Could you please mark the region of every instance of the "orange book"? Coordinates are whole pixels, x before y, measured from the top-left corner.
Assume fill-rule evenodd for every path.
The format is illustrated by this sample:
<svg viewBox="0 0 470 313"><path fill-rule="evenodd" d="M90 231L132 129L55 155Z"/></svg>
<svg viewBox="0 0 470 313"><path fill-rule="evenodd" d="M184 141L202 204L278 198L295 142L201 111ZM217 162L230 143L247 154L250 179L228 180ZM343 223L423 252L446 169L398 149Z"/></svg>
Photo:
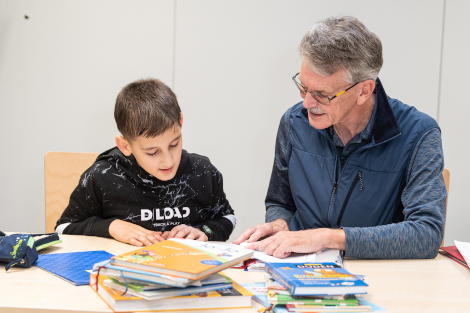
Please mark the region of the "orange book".
<svg viewBox="0 0 470 313"><path fill-rule="evenodd" d="M90 286L107 304L114 312L154 311L173 310L211 309L232 308L241 308L252 307L251 302L252 293L248 291L235 282L233 282L233 288L224 289L183 296L152 300L147 300L137 297L124 294L124 296L122 291L118 291L104 285L105 276L99 274L98 281L96 285L96 274L90 274Z"/></svg>
<svg viewBox="0 0 470 313"><path fill-rule="evenodd" d="M176 276L195 280L222 270L240 262L250 258L253 254L253 250L244 249L238 245L222 243L204 242L187 239L173 238L149 246L143 247L133 251L112 257L111 264L126 267L135 268L141 270Z"/></svg>

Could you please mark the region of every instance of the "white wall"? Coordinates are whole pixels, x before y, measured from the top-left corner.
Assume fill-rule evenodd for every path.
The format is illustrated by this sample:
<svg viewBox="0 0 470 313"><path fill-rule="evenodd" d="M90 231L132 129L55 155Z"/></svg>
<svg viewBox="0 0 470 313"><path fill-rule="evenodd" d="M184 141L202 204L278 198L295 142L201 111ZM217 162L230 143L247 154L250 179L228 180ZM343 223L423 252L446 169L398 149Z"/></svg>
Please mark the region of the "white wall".
<svg viewBox="0 0 470 313"><path fill-rule="evenodd" d="M470 98L468 93L470 82L469 76L470 70L470 40L470 21L467 16L470 11L470 2L463 0L448 0L446 2L441 87L439 115L439 122L441 127L446 166L450 171L450 182L445 239L445 245L454 245L453 240L470 242L470 215L468 195L469 187L470 168L467 158L470 152L467 141L469 132L468 125L470 114Z"/></svg>
<svg viewBox="0 0 470 313"><path fill-rule="evenodd" d="M290 78L301 67L296 48L306 30L318 20L334 14L344 14L356 16L381 38L384 48L384 66L380 76L388 94L437 118L442 126L447 167L450 151L463 152L453 138L445 135L457 130L457 124L445 121L460 117L447 115L447 101L442 100L447 92L454 94L452 82L445 83L446 71L460 65L448 51L458 50L462 44L458 39L451 40L454 33L447 25L465 1L447 1L442 89L439 109L440 74L443 20L445 3L441 1L271 1L225 0L125 1L64 1L0 0L0 129L3 135L4 151L0 156L3 168L0 183L0 230L44 232L44 207L43 156L48 151L100 152L112 146L116 129L113 118L114 101L120 87L138 78L151 76L161 79L172 87L177 95L184 114L184 146L187 150L208 156L224 175L225 190L239 221L231 239L235 239L244 229L264 221L264 200L272 166L275 137L280 118L287 108L301 100ZM464 193L454 189L449 200L449 220L447 224L446 243L451 243L453 239L468 240L469 232L462 222ZM451 181L464 171L466 165L456 163L451 169ZM28 21L23 17L25 13L30 15ZM460 82L465 82L462 70ZM452 108L465 105L460 102Z"/></svg>

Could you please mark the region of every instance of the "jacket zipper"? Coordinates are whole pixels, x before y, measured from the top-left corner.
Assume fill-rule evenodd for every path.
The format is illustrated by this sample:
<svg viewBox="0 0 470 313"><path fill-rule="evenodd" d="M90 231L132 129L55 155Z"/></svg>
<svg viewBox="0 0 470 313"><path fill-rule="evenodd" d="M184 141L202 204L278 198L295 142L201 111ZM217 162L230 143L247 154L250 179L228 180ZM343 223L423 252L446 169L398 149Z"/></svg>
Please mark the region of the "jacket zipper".
<svg viewBox="0 0 470 313"><path fill-rule="evenodd" d="M333 186L333 188L330 202L330 206L333 205L334 198L335 192L336 194L337 182L335 182Z"/></svg>
<svg viewBox="0 0 470 313"><path fill-rule="evenodd" d="M360 181L360 191L364 190L363 189L362 171L358 171L357 175L354 180L347 194L344 202L339 215L338 218L336 225L339 227L344 213L346 207L349 201L351 195L357 183ZM337 188L334 188L334 192L336 189ZM336 182L335 185L336 187Z"/></svg>

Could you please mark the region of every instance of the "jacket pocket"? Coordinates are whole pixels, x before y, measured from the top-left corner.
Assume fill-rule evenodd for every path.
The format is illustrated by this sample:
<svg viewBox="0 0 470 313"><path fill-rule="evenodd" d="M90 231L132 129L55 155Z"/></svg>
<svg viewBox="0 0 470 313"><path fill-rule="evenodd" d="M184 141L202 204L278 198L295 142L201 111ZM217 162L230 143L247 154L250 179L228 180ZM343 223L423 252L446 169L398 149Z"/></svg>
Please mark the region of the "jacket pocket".
<svg viewBox="0 0 470 313"><path fill-rule="evenodd" d="M363 187L362 172L360 171L359 170L356 176L349 189L344 202L343 203L340 213L337 220L336 226L338 226L339 227L345 210L350 198L353 191L358 182L360 181L360 191L364 190L363 189Z"/></svg>

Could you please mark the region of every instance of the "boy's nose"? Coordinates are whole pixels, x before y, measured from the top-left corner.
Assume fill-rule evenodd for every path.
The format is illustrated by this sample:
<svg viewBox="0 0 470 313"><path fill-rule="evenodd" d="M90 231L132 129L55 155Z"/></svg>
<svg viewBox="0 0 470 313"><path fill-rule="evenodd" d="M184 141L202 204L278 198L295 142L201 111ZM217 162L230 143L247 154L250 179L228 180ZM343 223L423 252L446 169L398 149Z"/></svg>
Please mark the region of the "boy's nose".
<svg viewBox="0 0 470 313"><path fill-rule="evenodd" d="M169 168L173 165L173 163L171 155L169 152L165 152L163 157L162 164L164 167Z"/></svg>

